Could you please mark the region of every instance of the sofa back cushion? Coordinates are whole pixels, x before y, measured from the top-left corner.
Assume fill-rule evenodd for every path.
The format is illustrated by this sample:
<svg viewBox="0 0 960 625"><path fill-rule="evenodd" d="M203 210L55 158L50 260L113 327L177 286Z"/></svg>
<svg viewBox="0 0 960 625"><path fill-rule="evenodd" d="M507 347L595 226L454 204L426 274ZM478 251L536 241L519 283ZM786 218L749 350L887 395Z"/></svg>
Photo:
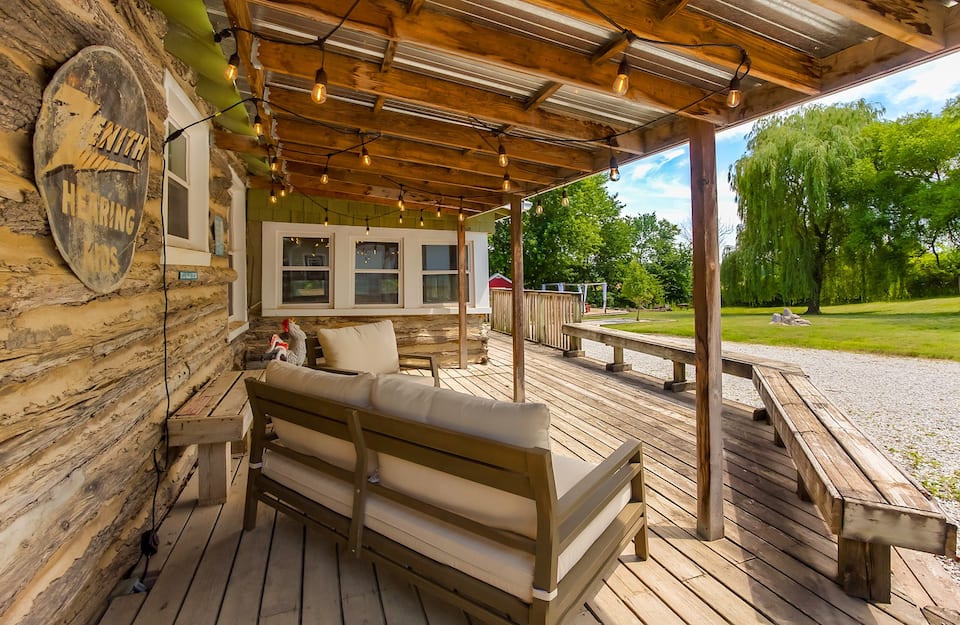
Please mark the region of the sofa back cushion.
<svg viewBox="0 0 960 625"><path fill-rule="evenodd" d="M360 408L370 408L371 391L375 376L369 373L354 375L341 375L294 365L276 360L270 362L267 367L265 381L274 387L324 399L335 401ZM329 435L314 431L294 423L279 419L273 419L274 430L283 445L293 450L316 457L344 469L353 470L356 463L356 453L353 443ZM376 459L372 454L368 462L367 472L372 473L376 468Z"/></svg>
<svg viewBox="0 0 960 625"><path fill-rule="evenodd" d="M318 329L318 339L322 347L325 361L325 366L341 370L362 371L378 374L383 373L395 373L399 371L399 360L395 332L390 319L374 323L357 325L333 329Z"/></svg>
<svg viewBox="0 0 960 625"><path fill-rule="evenodd" d="M379 412L517 446L549 448L549 412L544 404L518 404L474 397L449 390L425 386L399 376L378 376L374 383L371 398L373 408ZM536 509L532 500L386 454L378 453L379 479L384 486L490 526L518 533L532 538L536 536Z"/></svg>

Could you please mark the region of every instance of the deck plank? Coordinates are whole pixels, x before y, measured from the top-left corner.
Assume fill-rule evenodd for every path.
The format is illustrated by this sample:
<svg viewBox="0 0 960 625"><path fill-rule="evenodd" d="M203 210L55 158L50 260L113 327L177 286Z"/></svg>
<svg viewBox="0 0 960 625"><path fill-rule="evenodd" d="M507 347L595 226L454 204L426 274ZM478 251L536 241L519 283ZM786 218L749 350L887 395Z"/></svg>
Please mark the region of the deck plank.
<svg viewBox="0 0 960 625"><path fill-rule="evenodd" d="M338 625L342 624L337 545L332 538L316 529L307 528L304 542L302 608L302 623L314 625Z"/></svg>
<svg viewBox="0 0 960 625"><path fill-rule="evenodd" d="M339 562L341 586L341 597L344 625L386 625L384 614L380 601L379 590L373 567L370 562L358 559L350 554L344 548L339 555Z"/></svg>
<svg viewBox="0 0 960 625"><path fill-rule="evenodd" d="M220 615L217 621L218 625L255 625L258 620L260 605L275 522L278 515L275 510L261 504L258 508L256 529L248 532L243 532L228 583Z"/></svg>
<svg viewBox="0 0 960 625"><path fill-rule="evenodd" d="M300 625L302 567L303 563L303 537L305 529L303 525L288 515L278 515L274 531L260 608L259 625Z"/></svg>

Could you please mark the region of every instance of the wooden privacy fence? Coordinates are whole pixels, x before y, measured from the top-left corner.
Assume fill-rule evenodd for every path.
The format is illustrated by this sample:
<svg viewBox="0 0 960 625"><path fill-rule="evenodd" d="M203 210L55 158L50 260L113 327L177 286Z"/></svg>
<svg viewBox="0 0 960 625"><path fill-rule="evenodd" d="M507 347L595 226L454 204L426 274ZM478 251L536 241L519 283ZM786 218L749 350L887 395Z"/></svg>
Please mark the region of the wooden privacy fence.
<svg viewBox="0 0 960 625"><path fill-rule="evenodd" d="M524 338L545 345L565 350L570 350L570 338L562 333L563 324L580 322L582 318L582 302L580 293L562 293L554 291L524 290ZM511 335L513 330L512 309L512 290L495 288L490 290L491 296L491 329Z"/></svg>

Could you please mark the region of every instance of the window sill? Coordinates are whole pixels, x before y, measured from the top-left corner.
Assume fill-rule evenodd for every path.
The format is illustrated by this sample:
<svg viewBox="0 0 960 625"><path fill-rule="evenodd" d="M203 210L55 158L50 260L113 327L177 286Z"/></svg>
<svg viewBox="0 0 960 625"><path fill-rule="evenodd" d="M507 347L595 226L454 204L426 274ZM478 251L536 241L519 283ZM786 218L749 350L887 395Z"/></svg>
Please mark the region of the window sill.
<svg viewBox="0 0 960 625"><path fill-rule="evenodd" d="M210 266L211 262L211 256L210 252L173 246L168 244L165 249L165 259L167 265L182 265L205 266Z"/></svg>
<svg viewBox="0 0 960 625"><path fill-rule="evenodd" d="M237 338L249 330L249 322L242 322L231 320L229 323L229 327L227 341L229 343L233 342Z"/></svg>

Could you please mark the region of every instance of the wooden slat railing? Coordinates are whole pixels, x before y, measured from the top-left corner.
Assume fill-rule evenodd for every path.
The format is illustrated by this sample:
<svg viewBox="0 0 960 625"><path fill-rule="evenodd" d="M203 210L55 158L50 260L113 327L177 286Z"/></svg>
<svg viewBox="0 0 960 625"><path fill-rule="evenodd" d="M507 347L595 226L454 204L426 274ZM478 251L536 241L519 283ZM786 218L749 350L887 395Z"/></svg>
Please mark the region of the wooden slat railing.
<svg viewBox="0 0 960 625"><path fill-rule="evenodd" d="M581 322L582 317L581 295L577 293L561 293L554 291L524 290L524 315L525 319L524 338L541 344L565 350L570 350L570 338L561 331L564 324ZM509 289L495 289L490 289L491 309L491 329L512 335L513 327L511 300L513 292Z"/></svg>

